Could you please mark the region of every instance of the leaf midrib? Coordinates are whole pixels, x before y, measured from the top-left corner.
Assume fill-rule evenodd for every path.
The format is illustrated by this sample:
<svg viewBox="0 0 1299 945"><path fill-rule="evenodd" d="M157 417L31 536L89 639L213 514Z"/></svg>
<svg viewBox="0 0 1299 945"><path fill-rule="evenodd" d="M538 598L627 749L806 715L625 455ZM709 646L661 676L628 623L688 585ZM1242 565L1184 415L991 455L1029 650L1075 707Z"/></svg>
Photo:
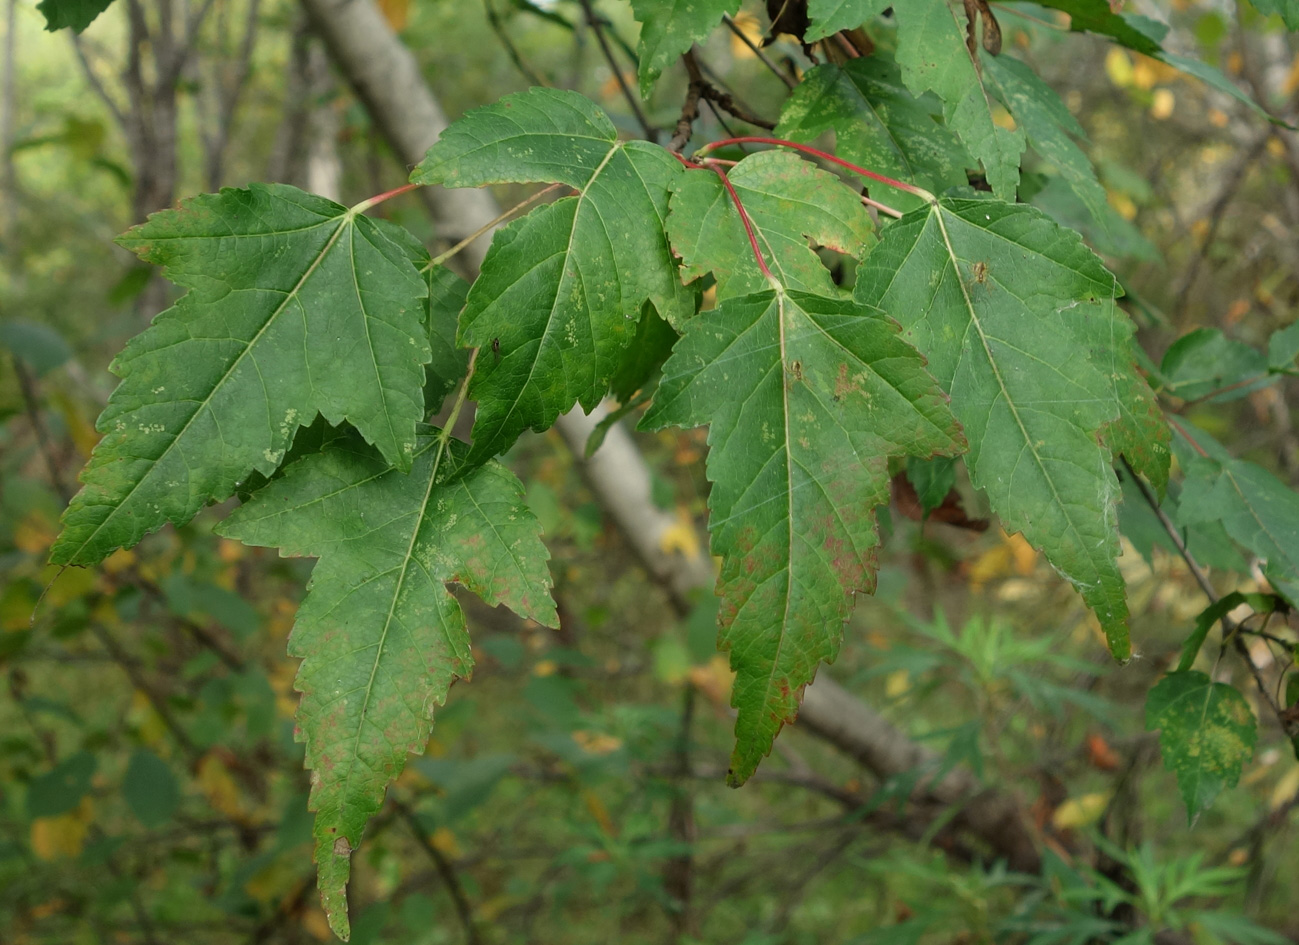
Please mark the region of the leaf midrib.
<svg viewBox="0 0 1299 945"><path fill-rule="evenodd" d="M217 391L223 386L288 304L297 297L305 284L337 242L344 228L349 227L353 218L349 211L338 219L338 226L292 289L267 317L259 329L212 387L207 396L200 401L192 401L197 405L184 424L161 453L150 462L148 470L141 475L122 498L95 528L68 557L68 563L74 563L94 539L131 499L161 462L180 442L195 420L210 404Z"/></svg>

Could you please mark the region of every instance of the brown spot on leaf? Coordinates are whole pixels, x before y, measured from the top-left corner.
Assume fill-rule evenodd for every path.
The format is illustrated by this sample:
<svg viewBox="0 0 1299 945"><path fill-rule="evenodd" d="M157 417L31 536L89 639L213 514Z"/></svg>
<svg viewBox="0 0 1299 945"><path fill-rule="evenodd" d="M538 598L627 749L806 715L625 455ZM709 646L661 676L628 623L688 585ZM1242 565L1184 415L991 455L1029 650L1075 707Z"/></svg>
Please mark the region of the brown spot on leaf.
<svg viewBox="0 0 1299 945"><path fill-rule="evenodd" d="M333 851L334 855L344 857L351 857L352 849L348 840L346 837L340 837L333 843Z"/></svg>

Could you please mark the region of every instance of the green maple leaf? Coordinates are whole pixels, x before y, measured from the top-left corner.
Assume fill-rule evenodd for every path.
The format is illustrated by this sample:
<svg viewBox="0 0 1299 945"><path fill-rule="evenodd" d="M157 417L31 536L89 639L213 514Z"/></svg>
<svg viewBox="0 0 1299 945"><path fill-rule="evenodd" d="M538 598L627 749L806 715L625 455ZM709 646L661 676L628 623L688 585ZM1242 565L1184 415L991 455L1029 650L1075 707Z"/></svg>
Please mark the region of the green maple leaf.
<svg viewBox="0 0 1299 945"><path fill-rule="evenodd" d="M544 430L577 402L589 411L604 396L627 355L645 300L674 325L694 312L695 292L682 285L664 231L670 188L683 168L665 149L643 142L618 142L613 124L603 112L577 93L537 88L474 111L446 130L411 177L418 182L467 187L496 182L554 181L574 187L579 193L544 206L497 232L460 316L459 344L492 348L493 357L480 359L469 394L478 401L472 461L505 451L525 429Z"/></svg>
<svg viewBox="0 0 1299 945"><path fill-rule="evenodd" d="M47 31L56 31L63 28L70 28L78 33L82 32L103 12L112 4L113 0L42 0L36 7L45 17Z"/></svg>
<svg viewBox="0 0 1299 945"><path fill-rule="evenodd" d="M965 169L970 160L956 136L936 119L942 108L932 95L913 96L904 86L898 66L878 55L853 59L841 66L829 64L812 68L784 103L775 136L798 142L810 142L827 131L834 130L837 156L877 172L936 193L967 183ZM900 209L912 209L923 201L914 195L889 187L887 200ZM886 186L870 181L872 189Z"/></svg>
<svg viewBox="0 0 1299 945"><path fill-rule="evenodd" d="M1147 55L1156 56L1162 51L1161 43L1168 30L1166 25L1146 17L1129 13L1116 12L1109 0L1039 0L1042 6L1059 10L1070 15L1070 29L1080 32L1085 31L1108 37L1130 48Z"/></svg>
<svg viewBox="0 0 1299 945"><path fill-rule="evenodd" d="M1268 16L1274 14L1281 17L1287 28L1293 31L1299 31L1299 0L1251 0L1252 4L1261 12Z"/></svg>
<svg viewBox="0 0 1299 945"><path fill-rule="evenodd" d="M147 261L162 265L169 278L190 291L127 345L111 366L122 380L96 424L103 435L81 477L85 485L63 516L64 529L50 555L57 564L91 564L169 522L183 524L208 502L228 497L252 473L270 474L280 464L297 430L321 413L332 425L348 420L396 466L409 470L417 425L425 412L421 389L430 351L425 311L427 290L406 250L372 220L332 202L285 185L254 185L184 200L178 209L159 212L117 240Z"/></svg>
<svg viewBox="0 0 1299 945"><path fill-rule="evenodd" d="M968 466L973 484L988 494L992 507L1010 530L1022 532L1079 591L1096 612L1116 658L1130 656L1124 583L1115 561L1119 550L1116 514L1119 486L1111 466L1111 443L1141 437L1146 428L1133 426L1134 412L1123 413L1121 400L1142 383L1123 348L1111 347L1130 337L1113 305L1117 281L1072 231L1064 230L1035 208L992 200L941 198L935 206L908 214L885 230L880 243L858 268L855 298L897 317L951 399L952 409L969 438Z"/></svg>
<svg viewBox="0 0 1299 945"><path fill-rule="evenodd" d="M1106 223L1110 215L1107 193L1098 180L1090 160L1070 136L1086 139L1085 132L1056 93L1024 63L1008 55L994 56L983 52L980 58L985 74L998 99L1024 131L1029 145L1043 158L1055 167L1102 229L1107 229Z"/></svg>
<svg viewBox="0 0 1299 945"><path fill-rule="evenodd" d="M835 659L854 593L873 590L877 543L875 508L889 498L889 457L958 452L964 444L959 429L920 357L898 336L896 324L877 311L845 300L776 289L730 299L691 320L663 370L663 378L642 427L710 425L707 470L713 485L709 500L713 552L724 557L718 584L720 640L737 674L732 700L738 712L729 781L743 784L770 749L780 728L795 718L802 691L821 662Z"/></svg>
<svg viewBox="0 0 1299 945"><path fill-rule="evenodd" d="M723 15L734 15L740 7L740 0L631 0L636 19L642 25L638 49L640 87L642 96L647 98L657 80L664 70L673 64L698 41L706 37L719 23Z"/></svg>
<svg viewBox="0 0 1299 945"><path fill-rule="evenodd" d="M1042 5L1060 10L1070 15L1072 30L1090 32L1107 37L1138 52L1156 59L1197 78L1214 88L1231 96L1249 107L1259 115L1285 127L1292 127L1284 121L1272 116L1238 86L1219 70L1205 62L1166 51L1161 44L1169 29L1166 24L1134 13L1115 12L1108 0L1040 0ZM1296 0L1274 0L1279 3L1293 5ZM1275 1L1263 0L1267 5Z"/></svg>
<svg viewBox="0 0 1299 945"><path fill-rule="evenodd" d="M982 162L992 191L1000 198L1013 200L1018 185L1020 157L1025 147L1025 135L1021 129L1009 130L995 124L992 100L984 86L982 77L967 49L964 26L946 0L910 0L894 5L894 15L898 22L897 60L907 87L916 95L932 90L942 102L947 126L958 135L972 156Z"/></svg>
<svg viewBox="0 0 1299 945"><path fill-rule="evenodd" d="M873 240L872 222L857 194L843 185L837 177L788 152L768 151L748 156L730 170L727 177L739 195L770 269L786 288L829 295L836 291L831 275L808 242L857 258ZM682 259L681 278L691 280L712 272L716 278L718 299L757 292L767 287L767 280L757 264L739 213L722 181L713 170L689 170L677 179L666 227L673 248Z"/></svg>
<svg viewBox="0 0 1299 945"><path fill-rule="evenodd" d="M1184 423L1179 426L1175 448L1185 479L1178 510L1178 525L1189 526L1220 522L1232 540L1251 551L1265 562L1268 576L1286 584L1299 580L1299 496L1272 473L1257 464L1235 458L1211 436Z"/></svg>
<svg viewBox="0 0 1299 945"><path fill-rule="evenodd" d="M345 940L348 935L345 887L350 874L350 853L358 846L366 821L380 808L387 785L403 770L408 752L422 751L431 729L433 708L442 704L455 677L469 677L473 662L463 613L446 583L459 583L492 604L502 604L547 626L557 626L540 527L524 503L519 480L496 462L466 470L466 447L432 430L420 436L409 475L393 469L354 438L294 464L219 526L219 533L253 545L279 547L283 555L320 557L289 641L289 654L303 659L295 685L302 693L297 726L313 774L310 806L316 813L314 832L321 895L333 929Z"/></svg>
<svg viewBox="0 0 1299 945"><path fill-rule="evenodd" d="M1197 671L1180 671L1165 676L1148 694L1146 705L1146 730L1159 729L1161 751L1166 767L1174 772L1191 822L1208 807L1223 789L1235 786L1244 765L1252 755L1257 735L1255 718L1246 700L1238 690L1228 684L1212 682L1209 676Z"/></svg>
<svg viewBox="0 0 1299 945"><path fill-rule="evenodd" d="M859 27L868 20L882 13L892 5L892 0L809 0L807 6L811 24L804 36L805 41L810 43L828 36L841 30Z"/></svg>

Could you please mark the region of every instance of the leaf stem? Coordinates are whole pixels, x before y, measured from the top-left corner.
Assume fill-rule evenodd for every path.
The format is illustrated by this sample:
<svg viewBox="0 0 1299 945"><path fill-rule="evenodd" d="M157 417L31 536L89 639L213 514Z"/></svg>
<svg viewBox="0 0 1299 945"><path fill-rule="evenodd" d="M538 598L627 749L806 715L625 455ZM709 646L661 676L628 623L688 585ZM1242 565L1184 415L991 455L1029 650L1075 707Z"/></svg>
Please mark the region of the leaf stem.
<svg viewBox="0 0 1299 945"><path fill-rule="evenodd" d="M543 197L565 185L557 183L549 186L530 196L521 202L503 212L470 234L446 251L433 258L424 267L425 271L444 262L457 254L481 236L521 210L537 202Z"/></svg>
<svg viewBox="0 0 1299 945"><path fill-rule="evenodd" d="M730 15L723 14L722 19L724 23L754 54L764 65L786 84L789 89L794 89L798 83L779 68L760 47L756 45Z"/></svg>
<svg viewBox="0 0 1299 945"><path fill-rule="evenodd" d="M722 168L715 165L710 165L711 169L716 173L732 198L745 230L759 268L769 283L779 287L779 282L773 275L765 262L749 217L735 188Z"/></svg>
<svg viewBox="0 0 1299 945"><path fill-rule="evenodd" d="M894 208L882 203L862 194L860 199L864 205L874 208L878 211L894 218L901 218L904 214Z"/></svg>
<svg viewBox="0 0 1299 945"><path fill-rule="evenodd" d="M351 209L352 214L360 214L389 199L409 192L422 185L414 183L409 183L400 187L371 197L355 205Z"/></svg>
<svg viewBox="0 0 1299 945"><path fill-rule="evenodd" d="M811 146L773 137L755 136L741 136L714 141L706 144L697 151L696 155L708 150L728 145L749 143L762 144L792 148L838 165L864 177L916 196L930 203L936 202L936 196L922 188L884 176L819 149Z"/></svg>
<svg viewBox="0 0 1299 945"><path fill-rule="evenodd" d="M456 399L439 434L438 450L434 460L433 469L433 476L436 480L442 457L456 422L467 399L467 394L470 383L475 373L476 361L481 349L476 347L471 353L467 366L466 373L457 392Z"/></svg>

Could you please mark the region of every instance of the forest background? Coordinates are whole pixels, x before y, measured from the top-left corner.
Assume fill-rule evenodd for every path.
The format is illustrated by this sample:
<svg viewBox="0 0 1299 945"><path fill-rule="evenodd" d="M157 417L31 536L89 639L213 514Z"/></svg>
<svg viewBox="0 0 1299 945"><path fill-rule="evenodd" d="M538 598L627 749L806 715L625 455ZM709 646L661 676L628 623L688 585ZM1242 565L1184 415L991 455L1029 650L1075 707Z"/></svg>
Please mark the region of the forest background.
<svg viewBox="0 0 1299 945"><path fill-rule="evenodd" d="M585 456L584 427L525 438L508 456L545 531L561 624L553 631L464 597L478 664L472 683L455 685L425 754L411 762L354 858L352 942L1279 942L1299 940L1293 904L1299 764L1240 663L1216 667L1251 699L1262 733L1238 783L1191 824L1143 707L1209 601L1130 483L1122 510L1123 558L1140 658L1119 670L1078 597L1022 539L985 526L980 497L926 519L902 483L887 521L878 594L860 599L820 698L837 725L795 724L745 789L725 788L731 673L715 649L716 603L706 593L704 431L613 435L634 460L609 472ZM50 33L34 2L6 0L0 121L0 670L0 942L299 942L332 940L316 895L301 746L293 742L295 663L283 651L311 564L215 536L223 505L90 569L56 570L45 563L113 381L105 365L176 292L111 238L182 195L277 180L350 204L403 184L419 129L354 91L365 79L324 42L323 0L119 1L82 34ZM1237 364L1239 389L1183 387L1180 408L1234 452L1299 485L1299 442L1290 419L1293 378L1252 384L1274 336L1294 323L1299 296L1299 137L1231 96L1161 62L1067 30L1055 10L996 3L1007 45L1055 88L1084 129L1109 206L1101 227L1047 168L1026 167L1027 198L1082 233L1119 276L1152 365L1189 336L1216 372ZM352 0L412 53L420 70L414 81L394 58L369 63L451 117L533 84L578 90L605 107L625 137L673 133L690 78L676 66L644 102L637 93L637 23L625 2ZM1282 24L1244 1L1129 4L1171 24L1167 45L1202 59L1282 119L1299 114L1299 44ZM708 79L751 118L776 120L788 83L812 65L790 37L761 46L770 22L764 6L748 3L698 49ZM454 198L410 196L375 209L435 245L466 235ZM1267 588L1259 569L1226 542L1201 554L1218 595ZM1295 635L1281 614L1244 645L1270 686L1288 669ZM694 142L729 136L736 116L713 104L700 110ZM612 473L640 508L631 515L603 484ZM504 185L495 192L506 207L528 192Z"/></svg>

